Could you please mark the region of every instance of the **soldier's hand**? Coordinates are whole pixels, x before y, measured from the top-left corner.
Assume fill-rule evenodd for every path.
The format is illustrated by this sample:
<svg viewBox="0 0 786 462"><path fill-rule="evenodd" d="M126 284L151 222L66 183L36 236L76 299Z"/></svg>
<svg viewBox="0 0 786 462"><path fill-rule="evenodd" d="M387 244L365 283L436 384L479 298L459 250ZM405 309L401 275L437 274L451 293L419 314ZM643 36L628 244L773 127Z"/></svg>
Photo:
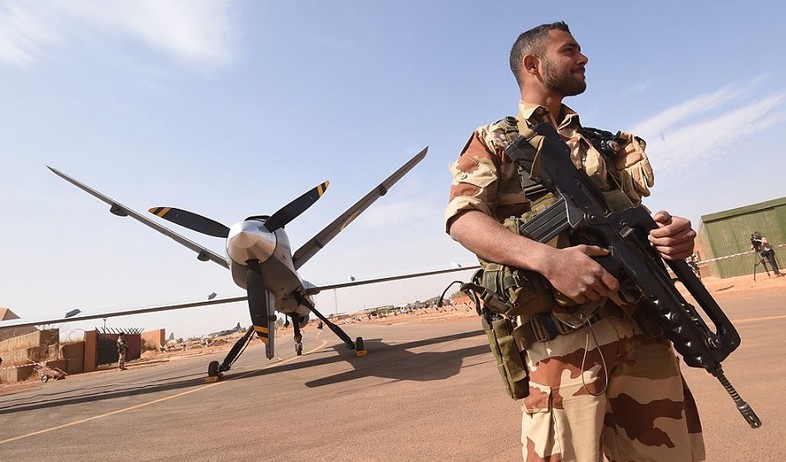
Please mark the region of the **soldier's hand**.
<svg viewBox="0 0 786 462"><path fill-rule="evenodd" d="M584 303L590 300L597 300L615 293L619 290L619 281L604 269L601 265L591 258L609 255L607 250L597 246L578 245L561 249L556 249L547 260L542 274L549 280L554 288L578 303Z"/></svg>
<svg viewBox="0 0 786 462"><path fill-rule="evenodd" d="M658 228L650 231L648 238L650 242L665 260L676 260L685 259L693 253L696 232L691 227L691 222L684 218L671 215L664 211L659 211L653 217L654 221L658 224Z"/></svg>

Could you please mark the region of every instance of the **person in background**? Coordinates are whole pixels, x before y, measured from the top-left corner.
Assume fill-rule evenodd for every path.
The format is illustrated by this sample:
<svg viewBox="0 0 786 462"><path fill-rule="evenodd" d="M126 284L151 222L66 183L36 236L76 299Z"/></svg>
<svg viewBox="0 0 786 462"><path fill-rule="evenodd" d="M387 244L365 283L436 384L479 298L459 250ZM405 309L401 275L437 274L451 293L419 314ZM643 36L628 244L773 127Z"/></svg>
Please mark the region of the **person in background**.
<svg viewBox="0 0 786 462"><path fill-rule="evenodd" d="M118 370L126 370L125 364L126 360L126 356L128 351L128 345L124 338L124 334L120 333L117 340L118 364Z"/></svg>
<svg viewBox="0 0 786 462"><path fill-rule="evenodd" d="M762 258L766 258L777 278L783 276L779 269L775 254L771 244L769 242L758 230L752 234L751 245L751 249L758 252Z"/></svg>

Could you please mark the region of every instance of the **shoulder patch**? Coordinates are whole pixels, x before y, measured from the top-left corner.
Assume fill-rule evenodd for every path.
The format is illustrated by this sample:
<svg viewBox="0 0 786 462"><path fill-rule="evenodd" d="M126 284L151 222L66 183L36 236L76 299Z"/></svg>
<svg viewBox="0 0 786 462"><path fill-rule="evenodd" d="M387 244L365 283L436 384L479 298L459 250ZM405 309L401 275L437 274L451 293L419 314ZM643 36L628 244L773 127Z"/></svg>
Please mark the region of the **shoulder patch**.
<svg viewBox="0 0 786 462"><path fill-rule="evenodd" d="M503 153L505 148L518 136L518 122L515 117L509 116L491 124L485 125L477 129L479 137L483 142L492 152Z"/></svg>

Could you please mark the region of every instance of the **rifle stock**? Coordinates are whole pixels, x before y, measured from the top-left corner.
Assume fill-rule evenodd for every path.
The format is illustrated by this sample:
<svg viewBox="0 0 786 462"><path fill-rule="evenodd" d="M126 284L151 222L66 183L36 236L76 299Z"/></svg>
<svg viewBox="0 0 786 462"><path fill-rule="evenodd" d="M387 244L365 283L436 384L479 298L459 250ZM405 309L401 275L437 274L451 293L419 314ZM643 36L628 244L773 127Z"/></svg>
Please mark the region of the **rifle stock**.
<svg viewBox="0 0 786 462"><path fill-rule="evenodd" d="M568 231L572 244L592 244L607 248L610 255L595 259L621 282L622 294L629 301L638 300L638 309L643 309L661 328L688 366L704 368L719 380L735 402L738 409L751 427L758 428L761 422L749 405L742 400L723 374L721 362L740 345L740 336L723 311L684 261L666 261L678 280L682 283L715 327L710 328L696 309L680 293L668 273L663 260L649 242L646 235L658 226L644 207L634 206L621 211L612 210L601 191L583 170L575 167L570 157L570 149L551 124L543 123L533 127L533 133L520 136L508 146L507 153L520 166L558 198L557 203L524 227L523 232L534 239L544 242L560 232ZM530 139L540 144L538 150L531 144Z"/></svg>

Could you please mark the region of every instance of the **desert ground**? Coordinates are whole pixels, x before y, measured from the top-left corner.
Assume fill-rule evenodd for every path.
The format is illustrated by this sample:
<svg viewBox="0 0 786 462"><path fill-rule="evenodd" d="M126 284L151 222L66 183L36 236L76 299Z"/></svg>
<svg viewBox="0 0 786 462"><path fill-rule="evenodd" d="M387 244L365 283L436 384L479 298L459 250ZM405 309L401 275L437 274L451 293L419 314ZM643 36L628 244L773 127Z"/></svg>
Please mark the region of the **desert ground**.
<svg viewBox="0 0 786 462"><path fill-rule="evenodd" d="M506 396L477 318L470 306L460 304L379 319L361 319L343 326L351 337L362 336L370 353L357 357L327 329L305 328L305 355L295 357L290 332L279 331L278 357L267 362L261 344L256 339L220 382L204 383L208 361L222 359L229 344L153 355L131 363L126 371L106 369L44 384L34 381L0 388L0 459L24 461L76 460L93 461L251 460L266 461L290 460L385 461L482 460L498 461L521 460L519 437L520 405ZM721 280L702 280L734 323L744 342L724 363L725 374L762 420L762 428L750 429L719 382L701 369L683 368L698 403L704 428L708 461L786 461L786 415L779 407L786 397L786 366L783 333L786 326L786 278L746 277Z"/></svg>

